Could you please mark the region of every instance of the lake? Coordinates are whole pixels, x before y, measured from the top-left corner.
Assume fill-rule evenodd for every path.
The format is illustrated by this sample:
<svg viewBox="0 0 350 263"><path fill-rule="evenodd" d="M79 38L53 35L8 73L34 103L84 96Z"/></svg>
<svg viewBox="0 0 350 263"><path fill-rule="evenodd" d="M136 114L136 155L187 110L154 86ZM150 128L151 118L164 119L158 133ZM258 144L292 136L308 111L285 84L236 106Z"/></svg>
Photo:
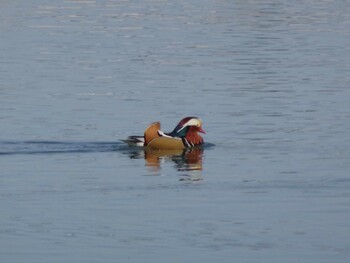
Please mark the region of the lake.
<svg viewBox="0 0 350 263"><path fill-rule="evenodd" d="M350 258L350 44L350 3L346 1L264 1L134 0L56 0L16 1L2 0L0 6L0 252L1 262L233 262L348 262ZM130 135L141 135L148 124L160 120L163 131L171 131L180 120L187 116L197 116L203 120L206 145L202 150L172 154L149 153L128 146L121 141Z"/></svg>

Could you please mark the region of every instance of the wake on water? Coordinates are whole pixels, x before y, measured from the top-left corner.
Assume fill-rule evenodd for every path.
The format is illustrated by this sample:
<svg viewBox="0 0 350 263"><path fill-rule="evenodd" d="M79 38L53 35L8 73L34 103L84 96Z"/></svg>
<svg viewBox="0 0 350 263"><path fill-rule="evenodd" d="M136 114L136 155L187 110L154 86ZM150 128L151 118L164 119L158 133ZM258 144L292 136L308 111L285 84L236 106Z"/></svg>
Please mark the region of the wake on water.
<svg viewBox="0 0 350 263"><path fill-rule="evenodd" d="M28 154L42 154L65 153L78 153L101 152L109 152L121 150L125 150L127 147L126 145L120 142L97 142L75 141L0 141L0 155Z"/></svg>
<svg viewBox="0 0 350 263"><path fill-rule="evenodd" d="M74 141L0 141L0 155L32 154L45 154L82 153L105 152L110 152L119 151L123 152L128 151L135 151L135 147L131 147L126 144L122 142L116 142L112 141L108 142ZM209 148L215 145L211 143L205 143L204 148ZM142 148L138 148L138 150L142 150Z"/></svg>

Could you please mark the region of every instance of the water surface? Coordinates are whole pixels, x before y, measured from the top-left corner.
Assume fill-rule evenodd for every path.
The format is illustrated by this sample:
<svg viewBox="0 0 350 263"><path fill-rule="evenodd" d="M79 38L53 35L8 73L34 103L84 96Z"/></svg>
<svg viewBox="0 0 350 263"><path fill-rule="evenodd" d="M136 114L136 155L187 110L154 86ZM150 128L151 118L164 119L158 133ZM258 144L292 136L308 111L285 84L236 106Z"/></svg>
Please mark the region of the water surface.
<svg viewBox="0 0 350 263"><path fill-rule="evenodd" d="M261 262L262 257L266 262L348 262L350 255L349 217L350 125L350 66L350 4L346 1L178 1L117 1L39 0L35 1L1 1L0 8L0 236L0 257L3 262L218 262ZM156 155L129 148L120 141L129 135L140 134L150 122L161 121L163 130L170 131L184 116L199 116L203 121L206 132L205 140L215 145L200 152Z"/></svg>

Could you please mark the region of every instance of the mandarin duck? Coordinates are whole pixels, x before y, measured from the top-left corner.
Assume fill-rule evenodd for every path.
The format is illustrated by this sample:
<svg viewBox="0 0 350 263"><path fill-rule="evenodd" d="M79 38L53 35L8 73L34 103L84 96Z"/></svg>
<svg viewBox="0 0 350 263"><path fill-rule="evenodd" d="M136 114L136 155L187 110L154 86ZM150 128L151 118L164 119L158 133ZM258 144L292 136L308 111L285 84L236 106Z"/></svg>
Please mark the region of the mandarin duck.
<svg viewBox="0 0 350 263"><path fill-rule="evenodd" d="M149 149L164 150L177 150L191 148L204 144L203 138L197 133L206 133L202 128L202 122L199 118L195 117L186 117L180 121L173 131L169 133L165 133L161 130L159 122L155 122L149 125L146 129L143 136L130 136L124 141L131 146L140 146L145 147Z"/></svg>

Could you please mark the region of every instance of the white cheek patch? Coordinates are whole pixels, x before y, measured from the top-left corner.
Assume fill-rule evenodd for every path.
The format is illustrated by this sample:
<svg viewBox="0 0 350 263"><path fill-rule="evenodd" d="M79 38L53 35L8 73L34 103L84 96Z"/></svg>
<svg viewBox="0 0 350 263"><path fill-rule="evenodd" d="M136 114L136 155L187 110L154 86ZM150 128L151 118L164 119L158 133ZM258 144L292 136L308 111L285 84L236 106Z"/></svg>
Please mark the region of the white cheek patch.
<svg viewBox="0 0 350 263"><path fill-rule="evenodd" d="M178 131L180 131L186 127L189 126L195 126L200 127L202 123L200 119L194 118L191 119L183 125L183 127Z"/></svg>
<svg viewBox="0 0 350 263"><path fill-rule="evenodd" d="M201 126L201 120L199 119L192 118L194 119L190 119L187 123L186 122L184 126L199 126L197 127Z"/></svg>

